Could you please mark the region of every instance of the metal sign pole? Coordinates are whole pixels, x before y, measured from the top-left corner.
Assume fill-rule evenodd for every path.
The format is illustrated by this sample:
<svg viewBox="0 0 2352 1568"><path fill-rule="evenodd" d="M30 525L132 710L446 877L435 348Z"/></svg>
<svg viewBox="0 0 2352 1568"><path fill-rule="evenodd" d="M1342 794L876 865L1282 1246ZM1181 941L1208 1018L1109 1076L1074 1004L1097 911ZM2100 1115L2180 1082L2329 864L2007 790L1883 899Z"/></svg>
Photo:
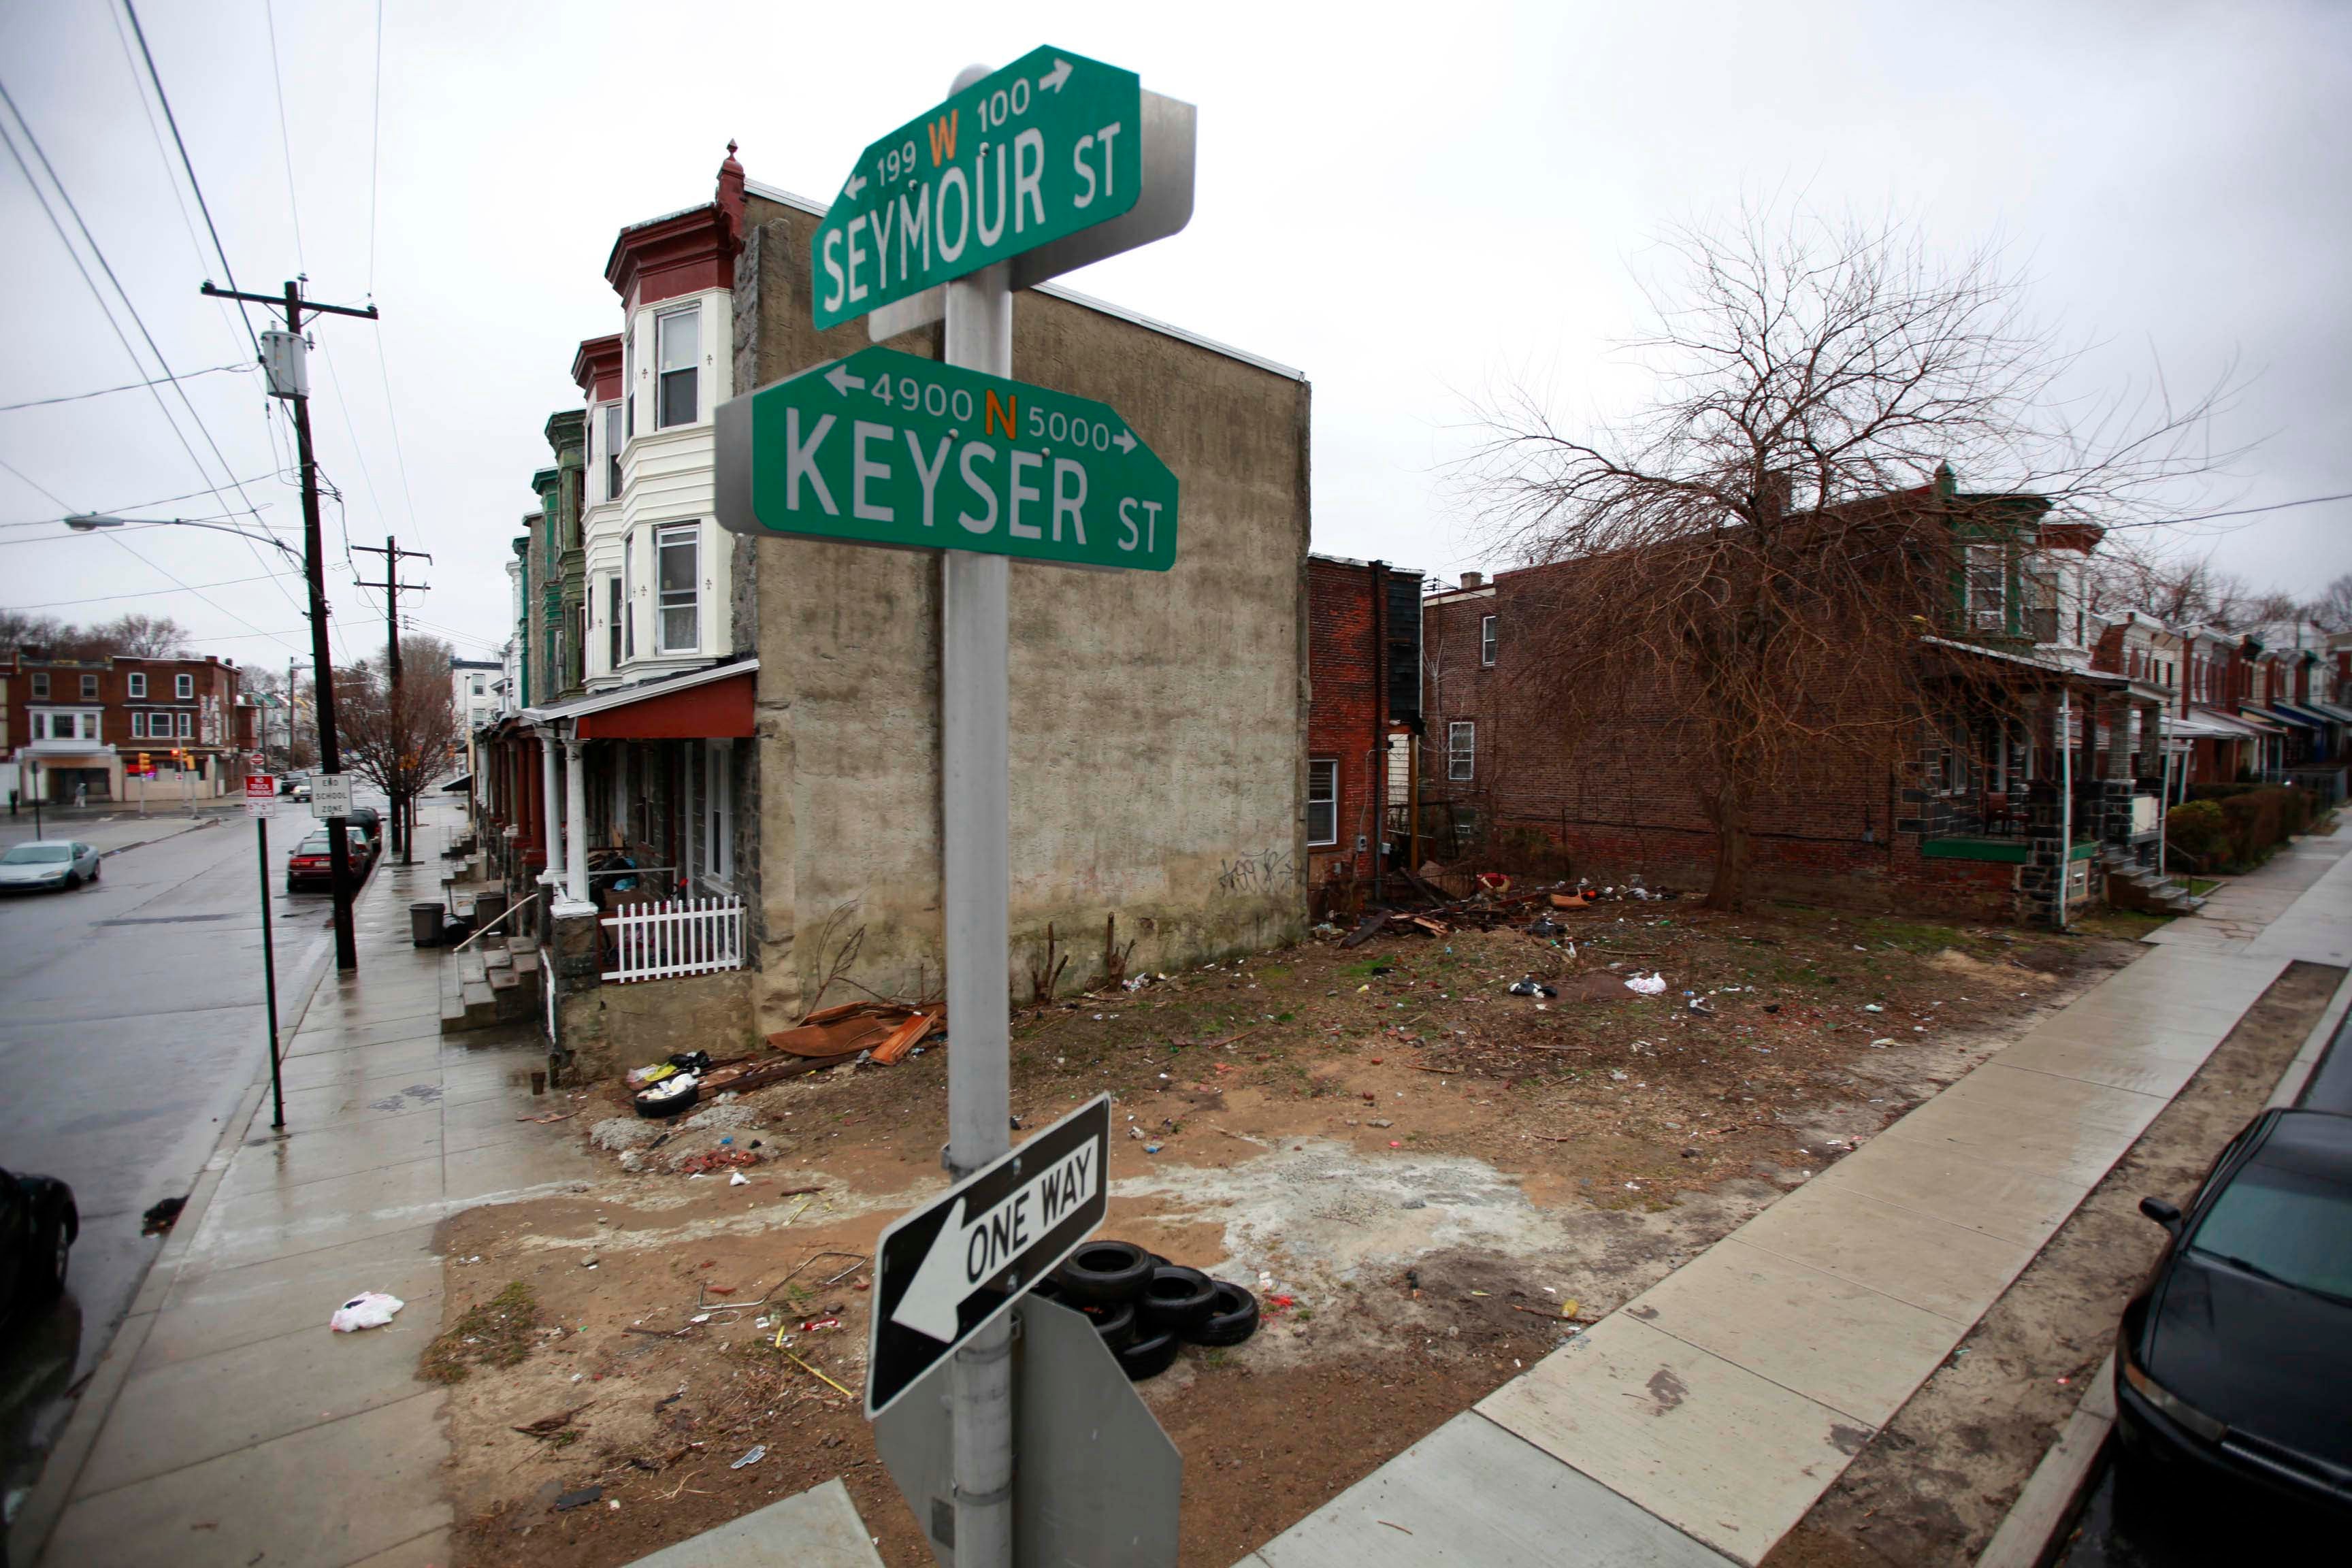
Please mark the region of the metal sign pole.
<svg viewBox="0 0 2352 1568"><path fill-rule="evenodd" d="M958 1179L1009 1151L1009 839L1008 559L1002 555L948 550L942 559L941 690L946 1002L957 1039L949 1053L949 1168ZM1010 1568L1013 1559L1013 1479L1011 1319L1009 1315L973 1337L955 1352L952 1373L957 1568ZM999 263L948 285L943 358L948 364L1009 378L1012 374L1012 304L1008 266ZM976 65L959 74L951 94L990 74Z"/></svg>
<svg viewBox="0 0 2352 1568"><path fill-rule="evenodd" d="M268 1030L273 1102L273 1130L285 1128L278 1009L274 969L274 937L272 929L268 835L268 816L266 808L255 812L258 857L260 908L264 955Z"/></svg>

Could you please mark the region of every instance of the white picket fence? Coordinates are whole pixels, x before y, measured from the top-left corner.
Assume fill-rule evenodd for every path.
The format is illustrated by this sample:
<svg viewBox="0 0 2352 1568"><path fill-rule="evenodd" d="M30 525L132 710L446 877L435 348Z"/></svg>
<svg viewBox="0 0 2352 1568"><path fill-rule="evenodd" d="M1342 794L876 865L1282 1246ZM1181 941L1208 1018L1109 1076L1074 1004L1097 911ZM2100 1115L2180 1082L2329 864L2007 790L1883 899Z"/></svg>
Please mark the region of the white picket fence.
<svg viewBox="0 0 2352 1568"><path fill-rule="evenodd" d="M738 897L692 899L623 906L600 922L613 931L617 967L603 973L604 981L625 983L671 978L741 968L743 962L743 903Z"/></svg>

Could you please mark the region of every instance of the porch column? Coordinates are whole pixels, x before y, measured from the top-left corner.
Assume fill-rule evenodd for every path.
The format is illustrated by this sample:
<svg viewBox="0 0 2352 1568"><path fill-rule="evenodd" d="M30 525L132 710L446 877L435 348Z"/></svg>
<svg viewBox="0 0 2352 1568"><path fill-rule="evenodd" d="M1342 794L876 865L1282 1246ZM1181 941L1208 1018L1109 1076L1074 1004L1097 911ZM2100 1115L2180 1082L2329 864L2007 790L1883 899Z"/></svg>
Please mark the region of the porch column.
<svg viewBox="0 0 2352 1568"><path fill-rule="evenodd" d="M2141 747L2137 770L2139 778L2162 780L2165 751L2162 734L2162 710L2160 704L2147 703L2139 707L2142 726Z"/></svg>
<svg viewBox="0 0 2352 1568"><path fill-rule="evenodd" d="M590 898L586 858L587 822L583 742L576 738L564 739L567 792L572 806L566 830L565 889L568 902L584 906Z"/></svg>
<svg viewBox="0 0 2352 1568"><path fill-rule="evenodd" d="M543 883L552 886L560 881L562 858L558 841L561 817L561 786L558 776L554 738L550 734L541 731L539 742L542 763L542 790L544 819L541 837L545 866L540 879Z"/></svg>

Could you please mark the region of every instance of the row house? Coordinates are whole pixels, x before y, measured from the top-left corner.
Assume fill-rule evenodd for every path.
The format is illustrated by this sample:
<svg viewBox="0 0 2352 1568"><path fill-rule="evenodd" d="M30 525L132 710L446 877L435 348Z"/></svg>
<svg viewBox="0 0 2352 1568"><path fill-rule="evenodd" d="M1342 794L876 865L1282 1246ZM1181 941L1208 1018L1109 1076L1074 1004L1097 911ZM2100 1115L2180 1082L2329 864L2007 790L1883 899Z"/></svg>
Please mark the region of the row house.
<svg viewBox="0 0 2352 1568"><path fill-rule="evenodd" d="M40 647L24 647L0 663L5 673L5 731L0 741L14 773L10 785L19 799L58 803L140 800L149 782L138 782L138 762L144 755L158 773L152 785L161 796L210 798L239 792L256 751L258 707L241 694L236 664L215 657L167 658L121 655L85 659L51 658Z"/></svg>
<svg viewBox="0 0 2352 1568"><path fill-rule="evenodd" d="M1926 710L1885 715L1890 731L1917 735L1891 763L1822 746L1793 780L1756 804L1749 848L1753 884L1767 895L1876 908L1937 910L1963 918L2054 920L2102 893L2101 865L2151 867L2158 840L2167 655L2136 664L2132 674L2093 668L2097 624L2085 600L2086 570L2102 531L2087 525L2053 522L2043 497L1962 494L1948 468L1928 485L1865 505L1921 510L1950 536L1953 580L1922 591L1948 605L1944 625L1916 642ZM1568 743L1549 721L1526 631L1545 623L1556 579L1580 567L1573 561L1465 578L1424 600L1423 817L1471 854L1491 854L1507 839L1546 843L1598 881L1643 875L1654 885L1706 888L1717 847L1698 789L1709 764L1685 727L1637 708Z"/></svg>
<svg viewBox="0 0 2352 1568"><path fill-rule="evenodd" d="M496 869L551 943L555 1045L594 1068L688 1047L727 1050L794 1021L852 941L857 984L913 999L940 987L940 556L782 536L739 537L716 523L713 414L725 400L866 347L866 323L815 331L810 242L824 205L750 180L730 146L711 202L621 229L604 262L619 330L582 340L571 360L581 403L548 422L551 463L511 563L514 691L482 736L485 838ZM1159 969L1266 946L1303 931L1307 855L1308 386L1299 373L1049 284L1014 297L1014 374L1116 406L1182 480L1184 547L1170 573L1093 573L1016 563L1011 584L1013 989L1051 934L1076 958L1066 985L1098 976L1109 958ZM936 324L891 340L900 352L938 357ZM1118 952L1096 953L1084 938L1115 918Z"/></svg>
<svg viewBox="0 0 2352 1568"><path fill-rule="evenodd" d="M2162 722L2166 746L2179 765L2168 769L2168 798L2182 799L2193 785L2252 782L2296 782L2331 801L2344 797L2347 761L2352 761L2352 710L2336 703L2347 689L2344 654L2331 646L2336 639L2315 624L2285 622L2242 629L2200 625L2172 628L2137 611L2105 622L2094 656L2095 668L2140 676L2162 686L2169 697Z"/></svg>

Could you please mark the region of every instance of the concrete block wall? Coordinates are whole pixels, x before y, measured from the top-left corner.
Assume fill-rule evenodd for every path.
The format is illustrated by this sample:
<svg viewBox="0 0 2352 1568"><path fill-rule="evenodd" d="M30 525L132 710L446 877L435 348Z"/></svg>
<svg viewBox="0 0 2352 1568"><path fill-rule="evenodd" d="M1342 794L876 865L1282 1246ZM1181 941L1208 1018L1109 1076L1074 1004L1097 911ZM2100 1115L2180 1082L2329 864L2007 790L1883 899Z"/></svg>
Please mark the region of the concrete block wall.
<svg viewBox="0 0 2352 1568"><path fill-rule="evenodd" d="M1275 944L1304 931L1308 387L1302 381L1070 301L1029 292L1014 301L1015 376L1106 402L1126 416L1182 482L1182 542L1170 573L1082 573L1016 562L1011 586L1013 951L1007 987L1025 995L1027 962L1052 921L1073 962L1066 988L1098 973L1104 915L1116 912L1138 967L1165 968ZM758 779L739 851L758 958L751 1005L763 1030L792 1021L833 956L815 937L837 913L836 934L865 928L856 976L878 991L935 994L940 983L938 557L779 536L760 538L736 584L761 659L756 699ZM756 387L865 345L864 323L818 334L811 323L808 213L753 196L737 286L738 386ZM890 346L935 357L939 331L926 328Z"/></svg>

